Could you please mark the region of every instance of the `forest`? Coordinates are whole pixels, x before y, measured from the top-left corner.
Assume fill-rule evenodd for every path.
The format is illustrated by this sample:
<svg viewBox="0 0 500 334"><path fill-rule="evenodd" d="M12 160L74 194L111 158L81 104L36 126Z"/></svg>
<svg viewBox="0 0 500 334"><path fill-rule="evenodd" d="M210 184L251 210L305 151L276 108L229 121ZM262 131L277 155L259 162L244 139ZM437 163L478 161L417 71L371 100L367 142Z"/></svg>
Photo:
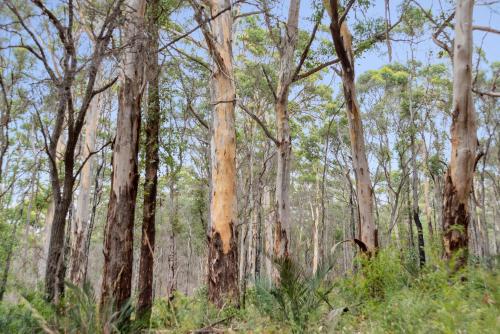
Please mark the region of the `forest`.
<svg viewBox="0 0 500 334"><path fill-rule="evenodd" d="M500 317L500 0L0 0L0 333L200 333L499 333Z"/></svg>

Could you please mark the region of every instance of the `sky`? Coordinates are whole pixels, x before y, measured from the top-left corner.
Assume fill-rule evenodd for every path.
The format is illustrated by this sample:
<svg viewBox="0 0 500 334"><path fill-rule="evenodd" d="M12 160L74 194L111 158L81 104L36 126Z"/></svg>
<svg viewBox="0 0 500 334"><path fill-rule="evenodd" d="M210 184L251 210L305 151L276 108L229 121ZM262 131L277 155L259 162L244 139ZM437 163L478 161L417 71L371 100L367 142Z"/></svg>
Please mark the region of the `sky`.
<svg viewBox="0 0 500 334"><path fill-rule="evenodd" d="M474 25L488 26L500 30L500 1L495 4L487 6L483 4L495 2L490 0L481 0L476 2L474 9ZM387 50L384 43L380 43L378 50L374 50L366 53L362 58L358 58L356 62L356 70L358 74L362 73L369 70L377 69L388 63ZM473 39L476 46L482 45L484 51L489 62L500 61L500 35L478 31L474 31ZM454 6L456 2L447 0L418 0L418 2L424 9L432 9L435 15L444 9L449 14ZM431 30L426 36L427 38L420 42L416 47L415 57L424 62L428 60L430 50L436 51L438 48L430 38ZM392 46L393 52L393 62L405 63L410 54L408 43L398 42L393 42ZM303 18L312 16L313 6L313 0L303 0L301 3L301 28L306 29L312 25ZM372 2L373 6L367 11L367 15L371 18L384 17L384 0L376 0ZM403 1L390 0L390 10L392 22L396 21L399 16L398 8ZM282 1L284 11L288 7L289 1ZM438 60L438 61L448 63L447 59ZM352 20L352 14L350 14L347 20Z"/></svg>

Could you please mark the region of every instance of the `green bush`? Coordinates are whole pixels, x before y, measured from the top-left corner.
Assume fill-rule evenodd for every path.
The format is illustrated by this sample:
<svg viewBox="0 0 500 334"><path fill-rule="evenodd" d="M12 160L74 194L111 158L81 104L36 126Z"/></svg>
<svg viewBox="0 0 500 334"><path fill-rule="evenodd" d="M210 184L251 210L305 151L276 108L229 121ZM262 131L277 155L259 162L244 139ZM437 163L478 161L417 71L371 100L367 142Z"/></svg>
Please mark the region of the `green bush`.
<svg viewBox="0 0 500 334"><path fill-rule="evenodd" d="M339 332L349 333L353 332L374 333L496 333L500 327L500 283L497 268L492 271L479 266L469 266L464 270L452 275L444 264L438 263L426 266L419 274L414 276L406 270L404 260L399 260L394 251L386 250L380 252L376 258L370 261L364 260L359 271L351 276L336 283L333 295L337 305L346 305L350 310L342 316L335 329Z"/></svg>

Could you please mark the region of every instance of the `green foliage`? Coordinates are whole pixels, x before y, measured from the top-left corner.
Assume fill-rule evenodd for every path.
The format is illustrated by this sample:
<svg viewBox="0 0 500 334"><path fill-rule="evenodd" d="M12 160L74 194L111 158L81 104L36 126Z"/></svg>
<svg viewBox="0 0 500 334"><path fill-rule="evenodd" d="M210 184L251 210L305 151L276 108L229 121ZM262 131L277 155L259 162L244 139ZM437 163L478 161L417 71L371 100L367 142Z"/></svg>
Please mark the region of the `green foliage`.
<svg viewBox="0 0 500 334"><path fill-rule="evenodd" d="M177 291L171 299L162 299L155 302L153 309L151 321L151 330L168 329L168 333L185 333L204 328L211 328L217 326L232 327L235 320L240 322L239 328L242 326L241 322L249 316L243 316L245 310L239 310L233 306L229 305L219 310L208 302L207 293L206 289L202 288L197 291L194 295L189 297Z"/></svg>
<svg viewBox="0 0 500 334"><path fill-rule="evenodd" d="M279 273L279 282L276 286L272 286L267 282L261 282L256 285L255 303L259 309L263 314L268 314L288 325L293 333L302 333L307 332L308 328L319 318L321 306L328 303L327 298L330 289L325 287L324 283L326 276L331 270L331 265L320 269L316 274L307 274L299 265L289 258L283 259L275 259L274 261Z"/></svg>
<svg viewBox="0 0 500 334"><path fill-rule="evenodd" d="M114 312L109 306L100 311L96 297L90 285L80 288L70 283L66 283L67 288L64 297L59 304L55 305L46 302L43 298L41 293L37 292L26 293L21 297L20 302L14 305L6 304L0 304L0 330L6 330L5 333L66 333L95 334L104 333L106 327L110 333L134 332L135 325L132 321L128 328L119 327L132 313L131 303L126 303L122 310Z"/></svg>
<svg viewBox="0 0 500 334"><path fill-rule="evenodd" d="M405 259L409 257L393 250L383 250L371 261L363 260L360 270L351 276L336 283L333 295L336 304L349 307L349 311L340 318L336 331L348 333L356 332L369 333L495 333L500 323L499 313L500 291L500 282L497 269L492 272L479 267L470 266L463 271L452 276L443 264L430 265L417 275L410 272Z"/></svg>

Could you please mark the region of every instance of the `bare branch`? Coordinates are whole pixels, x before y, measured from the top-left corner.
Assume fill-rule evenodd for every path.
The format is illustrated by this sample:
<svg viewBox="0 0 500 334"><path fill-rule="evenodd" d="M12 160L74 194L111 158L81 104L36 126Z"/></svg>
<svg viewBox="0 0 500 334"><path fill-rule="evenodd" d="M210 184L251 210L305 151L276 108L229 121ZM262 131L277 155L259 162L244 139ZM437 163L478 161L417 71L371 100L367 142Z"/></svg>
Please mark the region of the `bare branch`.
<svg viewBox="0 0 500 334"><path fill-rule="evenodd" d="M266 136L276 144L276 146L279 146L279 141L273 136L268 128L260 118L253 113L245 106L240 102L238 102L238 106L254 120L257 122L264 132Z"/></svg>
<svg viewBox="0 0 500 334"><path fill-rule="evenodd" d="M197 113L195 111L190 102L188 102L187 108L201 125L206 129L208 130L209 128L209 126L207 122Z"/></svg>
<svg viewBox="0 0 500 334"><path fill-rule="evenodd" d="M264 67L265 66L261 66L261 68L263 72L267 83L269 88L271 90L275 103L277 100L277 96L276 91L273 86L269 76Z"/></svg>
<svg viewBox="0 0 500 334"><path fill-rule="evenodd" d="M485 26L473 26L473 30L476 30L483 31L491 33L500 34L500 30Z"/></svg>
<svg viewBox="0 0 500 334"><path fill-rule="evenodd" d="M350 0L345 9L343 14L342 15L339 20L339 25L341 25L347 17L348 13L355 1L356 0Z"/></svg>
<svg viewBox="0 0 500 334"><path fill-rule="evenodd" d="M118 79L118 77L115 77L109 82L103 86L92 91L92 97L101 93L105 91L115 84Z"/></svg>
<svg viewBox="0 0 500 334"><path fill-rule="evenodd" d="M294 74L292 76L292 82L293 82L297 81L295 79L298 75L304 63L307 58L311 46L314 40L319 26L321 22L321 20L324 14L324 10L322 10L320 16L316 22L307 45L306 46L302 54L298 65L295 70Z"/></svg>
<svg viewBox="0 0 500 334"><path fill-rule="evenodd" d="M80 173L84 166L92 156L100 152L105 148L113 143L114 140L109 140L111 141L106 142L103 146L96 151L90 152L87 157L86 157L77 171L74 176L74 179L76 179Z"/></svg>
<svg viewBox="0 0 500 334"><path fill-rule="evenodd" d="M481 96L485 95L488 96L496 98L500 98L500 92L492 91L480 91L476 89L472 89L473 92Z"/></svg>

